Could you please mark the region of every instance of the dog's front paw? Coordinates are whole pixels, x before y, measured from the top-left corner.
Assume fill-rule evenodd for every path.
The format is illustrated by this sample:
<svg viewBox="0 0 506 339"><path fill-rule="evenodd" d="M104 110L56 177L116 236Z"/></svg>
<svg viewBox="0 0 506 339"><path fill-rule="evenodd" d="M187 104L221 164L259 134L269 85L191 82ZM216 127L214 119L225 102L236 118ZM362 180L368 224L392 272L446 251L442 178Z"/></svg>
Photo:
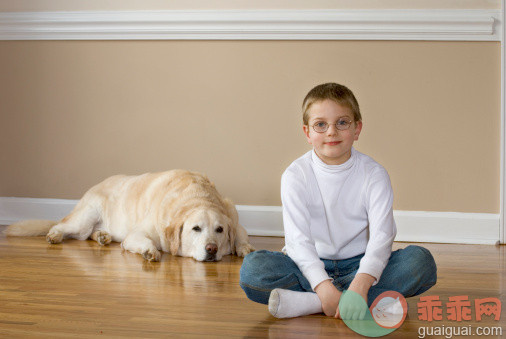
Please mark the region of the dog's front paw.
<svg viewBox="0 0 506 339"><path fill-rule="evenodd" d="M48 243L53 244L57 244L62 242L63 240L63 233L62 233L58 231L52 230L46 235L46 239Z"/></svg>
<svg viewBox="0 0 506 339"><path fill-rule="evenodd" d="M97 241L101 246L107 245L111 243L111 236L108 234L103 234L99 236Z"/></svg>
<svg viewBox="0 0 506 339"><path fill-rule="evenodd" d="M92 235L92 239L96 240L99 245L104 246L110 244L112 240L111 235L104 231L97 231Z"/></svg>
<svg viewBox="0 0 506 339"><path fill-rule="evenodd" d="M251 252L255 251L255 249L252 245L248 243L245 243L240 245L236 248L236 252L238 256L243 257L250 253Z"/></svg>
<svg viewBox="0 0 506 339"><path fill-rule="evenodd" d="M160 261L161 257L161 252L155 249L151 249L153 250L148 250L142 253L142 254L144 258L145 259L149 261Z"/></svg>

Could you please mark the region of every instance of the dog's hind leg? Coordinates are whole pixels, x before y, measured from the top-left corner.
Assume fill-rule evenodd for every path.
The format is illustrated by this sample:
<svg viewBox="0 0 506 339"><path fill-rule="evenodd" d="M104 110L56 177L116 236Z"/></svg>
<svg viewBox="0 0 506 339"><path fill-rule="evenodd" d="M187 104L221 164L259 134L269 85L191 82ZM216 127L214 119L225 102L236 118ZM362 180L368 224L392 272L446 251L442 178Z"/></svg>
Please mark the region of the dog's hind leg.
<svg viewBox="0 0 506 339"><path fill-rule="evenodd" d="M161 254L151 239L148 238L144 233L140 232L133 232L126 237L121 244L122 248L131 252L141 254L146 260L151 261L159 261L161 258Z"/></svg>
<svg viewBox="0 0 506 339"><path fill-rule="evenodd" d="M85 195L70 214L65 217L56 225L51 228L46 237L47 241L54 244L62 242L66 238L73 238L81 240L85 240L90 237L95 225L101 221L101 202L99 198L95 198Z"/></svg>

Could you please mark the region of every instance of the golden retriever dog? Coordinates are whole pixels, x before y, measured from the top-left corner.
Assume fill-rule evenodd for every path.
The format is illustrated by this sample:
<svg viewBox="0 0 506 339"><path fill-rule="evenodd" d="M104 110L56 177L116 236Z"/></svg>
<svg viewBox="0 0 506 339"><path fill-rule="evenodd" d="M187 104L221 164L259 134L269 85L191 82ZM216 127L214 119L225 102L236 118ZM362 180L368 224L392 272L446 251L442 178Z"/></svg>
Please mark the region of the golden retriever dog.
<svg viewBox="0 0 506 339"><path fill-rule="evenodd" d="M247 232L238 222L238 214L232 201L220 195L211 181L203 174L182 170L174 170L160 173L149 173L138 176L130 176L120 175L111 177L88 190L75 207L71 213L58 222L39 220L22 221L9 226L6 231L7 236L34 236L47 234L46 239L51 244L61 243L65 238L84 240L90 238L102 245L108 245L111 241L120 242L123 249L140 254L148 261L159 261L161 257L160 251L169 252L173 255L192 257L198 261L220 261L223 255L236 254L242 257L255 250L248 242Z"/></svg>

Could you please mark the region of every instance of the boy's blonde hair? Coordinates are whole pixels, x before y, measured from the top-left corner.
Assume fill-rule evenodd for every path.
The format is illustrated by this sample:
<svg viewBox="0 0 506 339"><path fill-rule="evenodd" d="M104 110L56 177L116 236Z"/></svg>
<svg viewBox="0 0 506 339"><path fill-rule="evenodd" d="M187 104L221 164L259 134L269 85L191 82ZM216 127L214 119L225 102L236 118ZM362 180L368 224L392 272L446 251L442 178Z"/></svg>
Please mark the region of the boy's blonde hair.
<svg viewBox="0 0 506 339"><path fill-rule="evenodd" d="M359 105L352 91L342 85L335 83L326 83L317 86L310 90L306 96L302 104L303 116L303 121L304 125L308 125L309 119L309 111L313 103L329 99L352 110L355 123L362 120Z"/></svg>

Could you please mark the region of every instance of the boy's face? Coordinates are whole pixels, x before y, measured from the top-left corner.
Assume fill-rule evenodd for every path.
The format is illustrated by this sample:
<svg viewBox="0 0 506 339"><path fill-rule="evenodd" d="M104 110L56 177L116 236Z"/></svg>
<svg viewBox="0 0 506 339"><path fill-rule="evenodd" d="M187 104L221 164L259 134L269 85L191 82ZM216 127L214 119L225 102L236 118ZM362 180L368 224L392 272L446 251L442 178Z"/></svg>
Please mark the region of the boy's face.
<svg viewBox="0 0 506 339"><path fill-rule="evenodd" d="M362 127L362 122L354 122L353 112L348 108L328 99L313 103L309 111L309 120L308 125L302 126L308 142L314 147L316 153L322 161L329 165L340 165L347 161L351 156L351 149L355 140L358 140ZM336 123L341 117L346 117L353 122L347 130L337 130ZM313 125L319 122L326 122L328 125L328 130L320 134L313 129Z"/></svg>

